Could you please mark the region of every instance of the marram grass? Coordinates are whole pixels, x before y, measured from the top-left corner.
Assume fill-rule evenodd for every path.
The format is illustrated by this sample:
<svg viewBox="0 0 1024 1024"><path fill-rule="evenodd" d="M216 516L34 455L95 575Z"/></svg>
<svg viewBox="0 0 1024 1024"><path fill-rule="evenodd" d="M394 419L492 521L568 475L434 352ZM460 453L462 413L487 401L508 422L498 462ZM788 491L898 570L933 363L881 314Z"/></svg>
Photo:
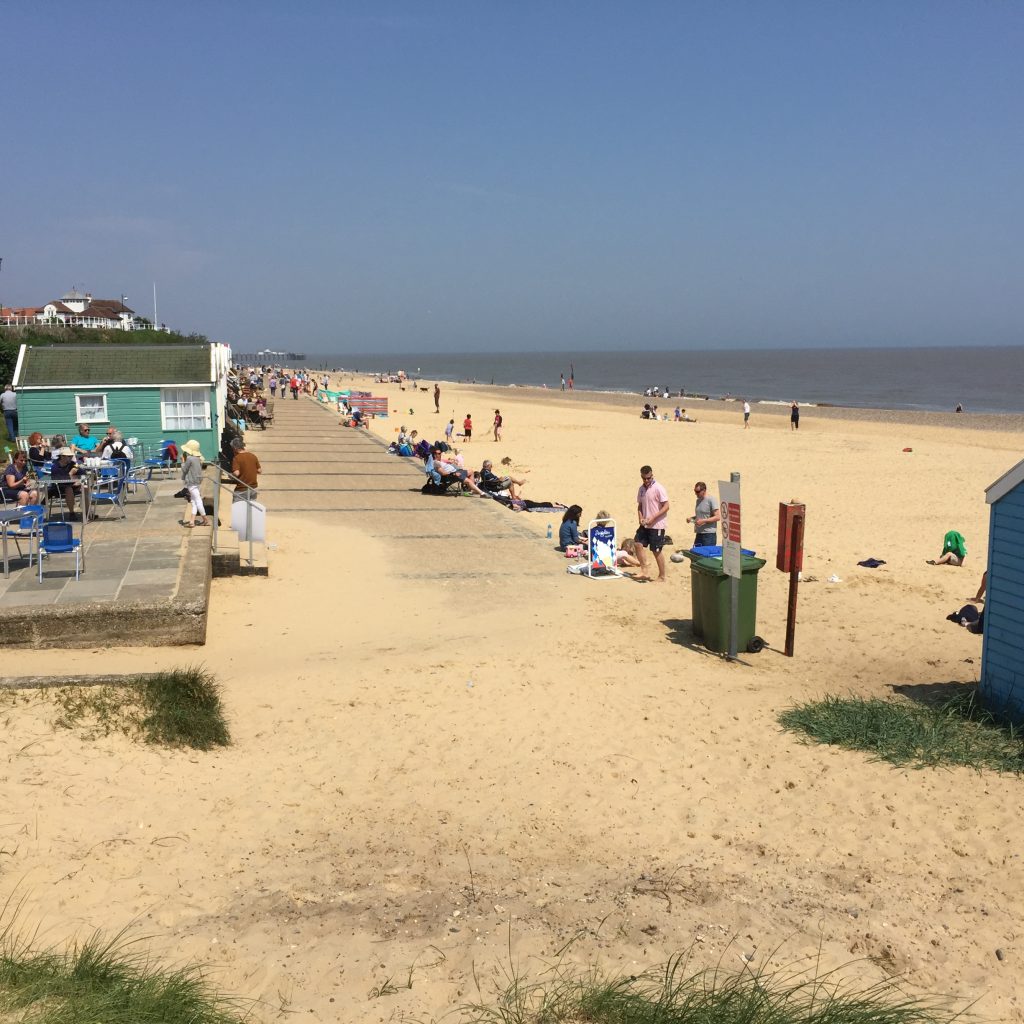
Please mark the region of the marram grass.
<svg viewBox="0 0 1024 1024"><path fill-rule="evenodd" d="M782 726L813 741L866 752L876 759L902 766L963 766L1007 772L1021 772L1024 768L1024 736L1010 725L1000 723L978 703L975 692L969 691L943 703L919 704L900 699L888 700L830 696L785 710L778 718Z"/></svg>
<svg viewBox="0 0 1024 1024"><path fill-rule="evenodd" d="M559 966L541 981L530 982L514 973L495 1001L463 1007L462 1018L468 1024L948 1024L958 1016L947 1000L910 997L901 991L893 980L860 985L846 980L851 970L819 974L813 961L810 970L705 969L692 971L687 954L678 955L665 964L639 975L607 980L594 971L579 973Z"/></svg>
<svg viewBox="0 0 1024 1024"><path fill-rule="evenodd" d="M34 949L30 942L17 937L11 923L0 932L0 1020L29 1024L238 1024L245 1019L236 1003L217 993L207 982L200 968L194 965L175 969L160 966L123 935L107 939L99 934L65 949Z"/></svg>
<svg viewBox="0 0 1024 1024"><path fill-rule="evenodd" d="M114 732L141 736L146 742L204 750L230 745L230 736L221 701L219 685L211 674L198 666L150 674L126 686L66 687L53 690L54 699L61 711L56 724L67 728L82 727L93 735L105 735Z"/></svg>

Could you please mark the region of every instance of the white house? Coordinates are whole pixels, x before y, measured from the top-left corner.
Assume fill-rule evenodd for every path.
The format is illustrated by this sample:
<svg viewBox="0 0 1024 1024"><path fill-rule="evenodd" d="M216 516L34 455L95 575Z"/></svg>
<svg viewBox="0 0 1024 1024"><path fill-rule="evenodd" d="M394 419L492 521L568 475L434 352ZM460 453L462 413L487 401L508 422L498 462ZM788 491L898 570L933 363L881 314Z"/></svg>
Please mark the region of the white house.
<svg viewBox="0 0 1024 1024"><path fill-rule="evenodd" d="M49 301L35 313L35 320L41 324L53 323L90 328L105 328L131 330L138 328L134 311L125 305L121 299L96 299L90 294L73 289L58 300Z"/></svg>

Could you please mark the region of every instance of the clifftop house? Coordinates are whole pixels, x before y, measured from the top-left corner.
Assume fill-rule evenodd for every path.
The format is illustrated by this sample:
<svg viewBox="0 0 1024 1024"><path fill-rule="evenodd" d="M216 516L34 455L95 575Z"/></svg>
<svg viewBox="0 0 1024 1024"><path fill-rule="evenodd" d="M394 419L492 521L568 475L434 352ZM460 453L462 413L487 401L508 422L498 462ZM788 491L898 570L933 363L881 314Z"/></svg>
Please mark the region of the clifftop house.
<svg viewBox="0 0 1024 1024"><path fill-rule="evenodd" d="M152 329L150 322L136 316L135 312L124 304L122 299L99 299L73 288L59 299L52 300L43 306L18 308L8 307L0 308L0 326L49 325L78 326L88 328L102 328L127 330Z"/></svg>

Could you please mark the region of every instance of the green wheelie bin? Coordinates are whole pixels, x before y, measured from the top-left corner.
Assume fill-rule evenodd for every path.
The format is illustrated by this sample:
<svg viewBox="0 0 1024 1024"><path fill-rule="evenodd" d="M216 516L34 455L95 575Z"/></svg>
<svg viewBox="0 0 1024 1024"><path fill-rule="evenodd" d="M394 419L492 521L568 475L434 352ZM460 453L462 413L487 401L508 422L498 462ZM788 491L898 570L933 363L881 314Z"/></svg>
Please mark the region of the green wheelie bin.
<svg viewBox="0 0 1024 1024"><path fill-rule="evenodd" d="M691 563L691 596L693 629L695 637L701 640L708 649L719 653L728 651L731 612L730 577L725 574L722 558L704 555L694 551L683 552ZM737 650L758 653L764 646L764 642L756 633L757 575L767 561L744 553L741 557L741 576L739 590Z"/></svg>

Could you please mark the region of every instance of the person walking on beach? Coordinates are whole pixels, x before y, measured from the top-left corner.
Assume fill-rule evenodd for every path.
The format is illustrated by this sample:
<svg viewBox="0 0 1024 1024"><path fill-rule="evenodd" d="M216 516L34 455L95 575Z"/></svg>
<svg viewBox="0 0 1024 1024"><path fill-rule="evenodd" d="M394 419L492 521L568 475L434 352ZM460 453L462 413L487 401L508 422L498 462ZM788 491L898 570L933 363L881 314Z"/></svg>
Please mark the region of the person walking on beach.
<svg viewBox="0 0 1024 1024"><path fill-rule="evenodd" d="M448 445L451 446L455 427L455 423L454 419L451 419L445 429L445 440Z"/></svg>
<svg viewBox="0 0 1024 1024"><path fill-rule="evenodd" d="M799 430L800 409L797 401L794 400L791 405L791 415L790 419L791 425L791 430Z"/></svg>
<svg viewBox="0 0 1024 1024"><path fill-rule="evenodd" d="M744 429L749 429L750 405L748 401L744 399L743 406L743 421Z"/></svg>
<svg viewBox="0 0 1024 1024"><path fill-rule="evenodd" d="M471 441L473 424L472 423L471 414L466 414L463 425L463 432L466 443L467 442Z"/></svg>
<svg viewBox="0 0 1024 1024"><path fill-rule="evenodd" d="M435 407L435 414L439 414L439 408L441 391L438 383L435 383L433 395Z"/></svg>
<svg viewBox="0 0 1024 1024"><path fill-rule="evenodd" d="M300 384L298 376L292 376L290 383L290 387L293 398L296 402L298 399Z"/></svg>
<svg viewBox="0 0 1024 1024"><path fill-rule="evenodd" d="M494 440L498 443L501 439L501 432L503 420L499 410L495 408L495 413L493 427Z"/></svg>
<svg viewBox="0 0 1024 1024"><path fill-rule="evenodd" d="M642 483L637 494L638 528L635 535L636 555L640 563L640 573L636 578L642 581L649 580L646 553L648 548L653 555L659 571L657 582L666 582L666 566L663 552L669 507L669 500L666 490L654 480L653 470L648 464L640 469Z"/></svg>
<svg viewBox="0 0 1024 1024"><path fill-rule="evenodd" d="M716 546L716 524L722 519L718 500L714 496L707 493L707 486L705 482L699 480L694 486L694 492L696 497L695 514L687 521L693 523L695 535L693 547Z"/></svg>
<svg viewBox="0 0 1024 1024"><path fill-rule="evenodd" d="M560 383L561 391L565 391L566 384L565 379L564 373L560 373Z"/></svg>

